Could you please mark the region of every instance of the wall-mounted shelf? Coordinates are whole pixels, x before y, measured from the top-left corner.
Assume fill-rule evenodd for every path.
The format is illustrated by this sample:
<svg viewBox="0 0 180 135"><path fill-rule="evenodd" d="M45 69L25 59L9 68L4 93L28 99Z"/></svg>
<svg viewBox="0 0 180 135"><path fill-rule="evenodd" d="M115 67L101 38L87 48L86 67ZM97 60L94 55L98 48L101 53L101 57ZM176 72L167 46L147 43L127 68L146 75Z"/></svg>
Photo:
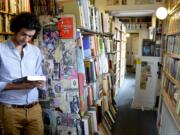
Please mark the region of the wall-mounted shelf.
<svg viewBox="0 0 180 135"><path fill-rule="evenodd" d="M11 32L0 32L0 35L13 35L13 33Z"/></svg>
<svg viewBox="0 0 180 135"><path fill-rule="evenodd" d="M165 103L168 109L168 110L170 113L179 131L180 131L180 117L177 113L176 115L176 109L170 98L166 92L164 91L166 90L162 90L161 92L163 96L163 100Z"/></svg>
<svg viewBox="0 0 180 135"><path fill-rule="evenodd" d="M171 8L168 14L168 15L172 15L174 13L179 9L180 9L180 1L178 2L177 2L173 8Z"/></svg>
<svg viewBox="0 0 180 135"><path fill-rule="evenodd" d="M176 85L177 88L180 88L180 82L173 78L167 71L163 70L163 71L168 79L171 80L172 83Z"/></svg>

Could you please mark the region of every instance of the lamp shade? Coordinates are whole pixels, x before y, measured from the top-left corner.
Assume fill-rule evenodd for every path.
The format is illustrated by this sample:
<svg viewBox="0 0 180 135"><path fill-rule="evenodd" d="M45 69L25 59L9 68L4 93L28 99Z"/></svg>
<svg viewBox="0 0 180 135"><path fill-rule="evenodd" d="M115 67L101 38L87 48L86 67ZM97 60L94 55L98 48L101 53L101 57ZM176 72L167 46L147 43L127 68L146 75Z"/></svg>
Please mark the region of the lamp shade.
<svg viewBox="0 0 180 135"><path fill-rule="evenodd" d="M159 7L156 11L156 15L158 19L163 20L166 18L168 13L166 8L164 7Z"/></svg>

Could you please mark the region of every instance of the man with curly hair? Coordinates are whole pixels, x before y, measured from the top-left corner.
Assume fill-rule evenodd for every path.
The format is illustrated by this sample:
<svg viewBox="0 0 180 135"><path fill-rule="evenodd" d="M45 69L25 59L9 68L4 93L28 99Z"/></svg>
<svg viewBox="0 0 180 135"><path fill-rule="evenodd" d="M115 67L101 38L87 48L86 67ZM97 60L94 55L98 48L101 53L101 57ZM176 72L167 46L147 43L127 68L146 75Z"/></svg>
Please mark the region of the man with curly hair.
<svg viewBox="0 0 180 135"><path fill-rule="evenodd" d="M42 57L39 48L28 42L32 41L33 36L39 32L41 28L38 18L35 15L28 12L23 12L11 19L10 25L10 29L14 34L12 38L0 44L0 121L3 126L5 135L43 135L43 130L42 112L41 107L38 102L38 89L43 89L45 86L45 81L26 82L18 84L12 83L12 80L26 76L31 75L43 75L42 70Z"/></svg>

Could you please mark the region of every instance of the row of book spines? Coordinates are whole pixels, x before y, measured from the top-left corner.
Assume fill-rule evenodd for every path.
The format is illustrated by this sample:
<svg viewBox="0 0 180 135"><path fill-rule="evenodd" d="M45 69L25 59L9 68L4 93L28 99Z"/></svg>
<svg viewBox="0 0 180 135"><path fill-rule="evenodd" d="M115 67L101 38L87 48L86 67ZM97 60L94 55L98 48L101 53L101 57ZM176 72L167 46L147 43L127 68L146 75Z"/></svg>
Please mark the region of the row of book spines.
<svg viewBox="0 0 180 135"><path fill-rule="evenodd" d="M89 108L95 105L95 100L96 102L99 98L99 94L98 96L99 93L97 83L93 83L93 84L87 86L82 89L81 88L80 95L80 107L81 115L83 116L85 112L87 112Z"/></svg>
<svg viewBox="0 0 180 135"><path fill-rule="evenodd" d="M172 57L166 57L164 60L164 68L166 72L167 70L168 74L169 72L171 76L172 75L174 79L177 79L175 80L180 81L180 60L171 58Z"/></svg>
<svg viewBox="0 0 180 135"><path fill-rule="evenodd" d="M85 36L85 34L82 38L82 42L83 46L82 44L84 50L84 54L85 58L93 57L94 55L94 57L97 56L104 54L106 53L104 52L109 52L116 51L114 50L118 47L114 44L113 46L113 41L110 39L105 37L97 36L93 35L95 36Z"/></svg>
<svg viewBox="0 0 180 135"><path fill-rule="evenodd" d="M112 128L115 123L116 115L116 111L113 106L114 105L110 105L110 109L104 112L103 111L102 117L99 122L98 125L99 130L102 135L111 135L112 133Z"/></svg>
<svg viewBox="0 0 180 135"><path fill-rule="evenodd" d="M57 14L58 10L57 8L58 6L58 1L53 0L49 1L45 0L36 0L32 2L31 5L32 10L31 8L31 10L37 15L44 15L53 14L53 15Z"/></svg>
<svg viewBox="0 0 180 135"><path fill-rule="evenodd" d="M88 101L87 106L88 104L88 107L95 105L97 100L102 100L103 104L102 104L105 111L108 107L109 108L108 104L111 103L112 103L112 91L111 93L113 85L111 80L111 76L109 75L107 75L103 77L98 79L96 82L92 83L87 86L87 91L86 94L88 95L83 97L87 97ZM100 88L101 86L102 84L102 88Z"/></svg>
<svg viewBox="0 0 180 135"><path fill-rule="evenodd" d="M110 27L111 29L111 19L108 14L102 12L97 8L92 5L89 4L89 2L87 2L88 6L87 4L89 11L88 9L88 13L86 9L85 8L82 14L84 14L84 16L89 16L90 19L88 20L87 24L89 27L87 28L92 29L95 31L104 32L111 32Z"/></svg>
<svg viewBox="0 0 180 135"><path fill-rule="evenodd" d="M4 14L0 14L0 32L10 32L10 26L9 28L10 21L12 17L11 15Z"/></svg>
<svg viewBox="0 0 180 135"><path fill-rule="evenodd" d="M83 62L85 63L85 67L86 79L87 84L88 83L96 81L96 74L95 67L93 59L92 61L87 61Z"/></svg>
<svg viewBox="0 0 180 135"><path fill-rule="evenodd" d="M167 52L178 54L180 54L180 44L179 46L180 42L180 36L179 35L176 35L172 36L168 36L167 40L166 47Z"/></svg>
<svg viewBox="0 0 180 135"><path fill-rule="evenodd" d="M90 3L86 0L84 1L79 3L75 1L67 2L63 2L59 3L60 5L60 7L64 7L64 9L63 13L66 14L71 14L75 13L75 15L77 19L76 23L78 28L79 27L95 30L93 31L104 32L111 32L111 18L106 14L101 12L100 10L93 6L89 4Z"/></svg>
<svg viewBox="0 0 180 135"><path fill-rule="evenodd" d="M99 53L100 52L104 53L105 48L111 48L109 47L113 48L114 51L115 48L119 48L119 46L115 45L115 47L113 46L112 45L112 44L107 43L112 41L106 38L100 38L96 36L84 36L83 39L84 57L85 55L86 59L85 61L90 61L92 56L94 56L94 60L95 66L96 76L98 76L103 72L100 65L98 64L106 61L102 61L102 59L97 57L101 57L101 56L96 57ZM101 42L98 44L94 44L97 40ZM89 82L91 82L95 81L95 79L94 77L91 81L87 81ZM117 56L114 56L115 59L112 60L115 61ZM108 67L105 68L108 68L110 66L106 64ZM98 49L102 51L97 51ZM89 75L86 76L89 78ZM104 40L105 42L102 41ZM107 49L110 50L112 49ZM93 65L92 63L91 65Z"/></svg>
<svg viewBox="0 0 180 135"><path fill-rule="evenodd" d="M109 110L103 113L102 110L102 108L98 106L99 107L93 107L88 111L87 111L86 115L82 116L82 129L83 135L91 135L95 133L100 133L102 135L106 135L104 134L111 135L112 127L115 122L115 117L111 111Z"/></svg>
<svg viewBox="0 0 180 135"><path fill-rule="evenodd" d="M110 74L105 75L104 77L100 78L95 82L87 85L88 86L84 86L83 81L84 83L83 78L84 78L82 74L78 76L79 82L79 87L80 99L80 108L82 116L91 106L92 106L96 105L98 102L98 100L101 104L104 111L107 110L108 110L109 106L113 101L113 96L112 89L113 85L112 83ZM102 91L101 88L100 88L101 86L99 85L102 85Z"/></svg>
<svg viewBox="0 0 180 135"><path fill-rule="evenodd" d="M97 81L98 79L99 78L103 76L109 72L109 65L107 56L103 55L94 59L85 59L84 62L85 69L86 81L88 83L92 83Z"/></svg>
<svg viewBox="0 0 180 135"><path fill-rule="evenodd" d="M3 11L8 13L12 13L16 14L23 11L30 11L30 1L28 0L17 0L19 1L15 0L1 0L0 3L0 11Z"/></svg>
<svg viewBox="0 0 180 135"><path fill-rule="evenodd" d="M84 62L85 60L85 62L87 61L91 61L93 62L94 60L94 66L91 67L95 67L96 76L98 77L99 76L103 74L104 73L106 73L108 67L108 69L109 71L113 69L115 69L116 65L118 66L118 64L123 64L122 62L120 63L120 52L117 52L112 55L108 53L105 55L101 55L97 57L85 58ZM101 65L103 63L109 63L104 65L107 66L105 67ZM94 81L96 80L91 80Z"/></svg>
<svg viewBox="0 0 180 135"><path fill-rule="evenodd" d="M100 12L100 10L99 10L95 7L91 5L89 5L90 21L90 29L91 29L95 31L99 31L106 32L106 33L110 32L110 19L109 15L104 13Z"/></svg>
<svg viewBox="0 0 180 135"><path fill-rule="evenodd" d="M172 100L173 98L174 100L174 92L178 89L176 87L168 78L164 77L163 83L163 87L170 96Z"/></svg>
<svg viewBox="0 0 180 135"><path fill-rule="evenodd" d="M124 32L126 31L126 27L125 26L119 19L120 18L115 18L115 25L114 23L115 27L114 25L115 30L116 30Z"/></svg>
<svg viewBox="0 0 180 135"><path fill-rule="evenodd" d="M167 27L166 28L166 33L175 33L179 32L180 29L179 20L177 17L178 16L178 12L177 12L169 18L168 19L166 26L169 26Z"/></svg>
<svg viewBox="0 0 180 135"><path fill-rule="evenodd" d="M180 113L180 90L175 88L175 87L171 82L168 86L168 88L165 87L163 88L165 92L170 100L175 109L177 115L179 115Z"/></svg>
<svg viewBox="0 0 180 135"><path fill-rule="evenodd" d="M7 11L7 5L6 7L7 1L3 0L1 0L0 3L0 11Z"/></svg>
<svg viewBox="0 0 180 135"><path fill-rule="evenodd" d="M5 1L7 2L4 2L2 3L9 4L8 11L8 12L12 14L13 13L15 13L16 15L17 11L18 9L18 12L26 11L30 11L29 6L29 0L25 0L25 1L23 0L19 1L19 3L16 2L16 0L11 1L9 0L9 2ZM12 17L12 15L4 14L0 14L0 32L10 32L10 26L9 28L10 21Z"/></svg>
<svg viewBox="0 0 180 135"><path fill-rule="evenodd" d="M122 42L126 41L126 39L125 32L119 31L115 31L114 34L113 39L115 39L117 41Z"/></svg>
<svg viewBox="0 0 180 135"><path fill-rule="evenodd" d="M105 95L101 94L102 92L98 87L98 83L96 83L98 82L94 83L85 87L82 89L81 88L80 95L80 110L82 115L84 115L85 111L86 113L90 107L95 106L98 102L102 103L100 105L102 106L103 110L107 110L109 107L109 103L113 102L109 100L113 100L109 98L111 97L109 96L112 96L112 93L109 93L104 96Z"/></svg>
<svg viewBox="0 0 180 135"><path fill-rule="evenodd" d="M180 1L178 0L174 0L172 1L168 1L168 9L171 10L178 4L180 3Z"/></svg>
<svg viewBox="0 0 180 135"><path fill-rule="evenodd" d="M169 96L169 97L176 108L178 106L180 98L180 88L176 86L178 85L174 84L174 82L173 82L167 77L165 76L167 75L163 75L163 78L162 87L166 92Z"/></svg>

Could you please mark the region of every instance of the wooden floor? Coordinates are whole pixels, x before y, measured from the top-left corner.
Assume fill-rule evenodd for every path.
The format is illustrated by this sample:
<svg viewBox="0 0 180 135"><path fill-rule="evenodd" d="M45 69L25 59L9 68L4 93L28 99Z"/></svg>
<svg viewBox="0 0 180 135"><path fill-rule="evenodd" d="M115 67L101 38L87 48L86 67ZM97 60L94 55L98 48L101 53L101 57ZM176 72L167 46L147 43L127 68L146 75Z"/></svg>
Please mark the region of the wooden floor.
<svg viewBox="0 0 180 135"><path fill-rule="evenodd" d="M135 87L135 75L131 74L128 74L125 78L125 80L119 92L115 98L117 105L117 109L118 107L116 122L113 128L112 135L158 135L158 133L156 127L156 112L154 111L144 111L136 109L131 109L131 105Z"/></svg>

